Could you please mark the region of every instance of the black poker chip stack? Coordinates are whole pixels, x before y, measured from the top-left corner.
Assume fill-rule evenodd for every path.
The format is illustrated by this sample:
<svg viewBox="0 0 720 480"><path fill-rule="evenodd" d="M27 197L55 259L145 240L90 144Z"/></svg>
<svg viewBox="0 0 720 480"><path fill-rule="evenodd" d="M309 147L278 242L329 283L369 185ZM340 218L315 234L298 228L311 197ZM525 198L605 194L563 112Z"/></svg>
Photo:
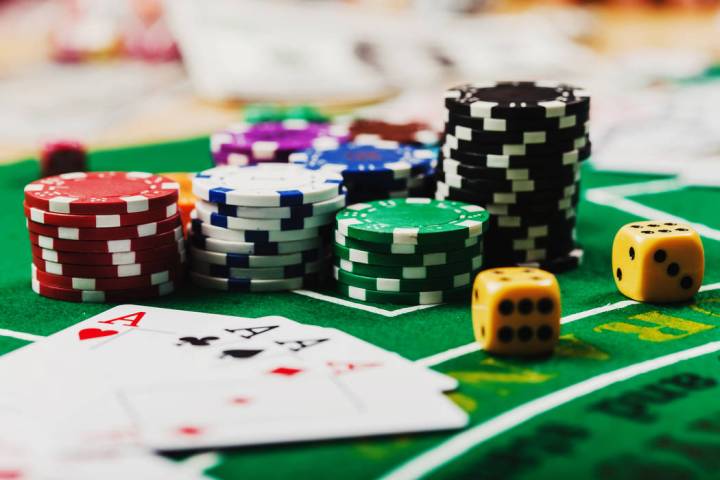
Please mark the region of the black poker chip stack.
<svg viewBox="0 0 720 480"><path fill-rule="evenodd" d="M462 85L447 91L445 95L446 116L444 141L439 160L436 198L457 200L484 206L491 214L490 227L485 236L485 266L527 265L557 272L577 267L582 259L582 250L577 247L575 231L580 182L580 163L590 156L591 146L588 134L590 99L585 91L567 85L551 82L490 82Z"/></svg>

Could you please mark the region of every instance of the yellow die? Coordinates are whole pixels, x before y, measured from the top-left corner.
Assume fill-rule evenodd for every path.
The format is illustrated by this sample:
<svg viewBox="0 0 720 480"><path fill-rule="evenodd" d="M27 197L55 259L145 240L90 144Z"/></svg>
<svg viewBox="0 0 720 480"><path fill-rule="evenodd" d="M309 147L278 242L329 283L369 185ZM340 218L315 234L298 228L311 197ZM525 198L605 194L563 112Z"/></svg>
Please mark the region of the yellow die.
<svg viewBox="0 0 720 480"><path fill-rule="evenodd" d="M618 231L613 242L612 255L612 268L616 285L620 292L636 301L659 302L674 302L688 300L697 292L702 283L704 272L704 251L700 236L688 225L672 222L649 221L628 223Z"/></svg>
<svg viewBox="0 0 720 480"><path fill-rule="evenodd" d="M559 336L561 308L559 286L554 275L541 269L518 267L504 267L486 270L477 275L474 282L472 296L472 318L475 337L485 350L492 353L520 355L533 355L552 352Z"/></svg>

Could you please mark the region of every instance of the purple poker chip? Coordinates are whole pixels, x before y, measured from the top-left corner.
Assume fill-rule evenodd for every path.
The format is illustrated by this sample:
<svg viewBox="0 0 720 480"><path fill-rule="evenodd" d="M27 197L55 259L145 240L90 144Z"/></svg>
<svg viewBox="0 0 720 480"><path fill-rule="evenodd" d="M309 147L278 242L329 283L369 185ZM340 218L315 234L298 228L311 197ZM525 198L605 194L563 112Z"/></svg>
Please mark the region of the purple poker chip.
<svg viewBox="0 0 720 480"><path fill-rule="evenodd" d="M349 135L347 126L325 123L313 123L298 119L293 119L280 122L265 122L253 124L240 124L231 126L226 129L211 136L211 152L216 165L227 164L243 166L255 164L261 162L287 162L290 154L310 148L333 148L348 141Z"/></svg>

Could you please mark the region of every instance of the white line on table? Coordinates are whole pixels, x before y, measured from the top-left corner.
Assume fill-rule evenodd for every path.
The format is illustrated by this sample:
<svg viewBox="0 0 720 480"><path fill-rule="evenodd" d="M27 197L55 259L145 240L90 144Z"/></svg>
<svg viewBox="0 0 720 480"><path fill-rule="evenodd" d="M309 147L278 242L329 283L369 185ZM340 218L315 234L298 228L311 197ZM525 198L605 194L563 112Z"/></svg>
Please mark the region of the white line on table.
<svg viewBox="0 0 720 480"><path fill-rule="evenodd" d="M550 410L614 384L679 362L720 351L720 341L716 341L642 362L593 377L518 406L456 435L437 446L428 450L381 477L385 480L415 480L426 475L478 445L535 417Z"/></svg>

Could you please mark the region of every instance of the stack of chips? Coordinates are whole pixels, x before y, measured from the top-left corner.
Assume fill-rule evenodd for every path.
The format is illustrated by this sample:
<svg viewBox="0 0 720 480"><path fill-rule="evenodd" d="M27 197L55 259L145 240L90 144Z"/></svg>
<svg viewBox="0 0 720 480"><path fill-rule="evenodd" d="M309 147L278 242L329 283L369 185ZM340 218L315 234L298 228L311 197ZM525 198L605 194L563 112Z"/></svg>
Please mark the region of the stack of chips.
<svg viewBox="0 0 720 480"><path fill-rule="evenodd" d="M325 123L312 123L305 120L292 119L278 122L266 122L251 124L247 123L234 125L211 136L211 154L216 165L233 165L242 166L251 165L261 162L288 162L288 158L292 153L305 150L312 147L323 148L331 148L347 141L348 135L347 127Z"/></svg>
<svg viewBox="0 0 720 480"><path fill-rule="evenodd" d="M472 279L481 267L483 260L483 233L488 224L489 214L482 207L454 201L441 201L424 198L407 198L375 201L351 205L337 214L334 250L334 272L339 293L354 299L376 303L431 304L467 297Z"/></svg>
<svg viewBox="0 0 720 480"><path fill-rule="evenodd" d="M575 244L575 222L580 180L580 162L589 157L591 147L588 134L590 100L585 92L562 84L533 82L501 82L496 83L465 85L448 90L444 99L447 112L444 143L439 168L436 198L465 201L485 207L492 216L485 244L487 266L526 265L557 272L578 266L582 253Z"/></svg>
<svg viewBox="0 0 720 480"><path fill-rule="evenodd" d="M290 155L290 162L303 165L310 170L342 175L344 185L347 190L348 204L379 199L398 198L407 198L414 189L421 189L427 182L427 177L432 174L433 166L436 161L436 152L430 149L408 146L401 146L394 142L386 142L385 144L371 145L360 145L352 143L340 145L334 148L311 149Z"/></svg>
<svg viewBox="0 0 720 480"><path fill-rule="evenodd" d="M357 144L376 145L382 146L388 142L395 142L401 145L406 145L420 147L436 152L440 141L440 134L424 122L413 122L395 123L381 120L363 119L355 119L349 125L350 140ZM428 172L414 177L409 183L408 196L413 197L433 197L435 190L435 173L436 161L434 160L431 168Z"/></svg>
<svg viewBox="0 0 720 480"><path fill-rule="evenodd" d="M253 104L246 106L243 110L243 114L245 122L250 123L275 122L281 122L285 120L304 120L310 122L322 123L329 121L328 117L316 108L310 105L296 105L287 107L271 104Z"/></svg>
<svg viewBox="0 0 720 480"><path fill-rule="evenodd" d="M76 172L39 180L26 185L24 207L32 248L32 288L37 294L56 299L81 302L124 302L166 295L174 290L176 282L182 279L185 260L185 251L177 205L178 185L162 176L138 172Z"/></svg>
<svg viewBox="0 0 720 480"><path fill-rule="evenodd" d="M341 176L312 171L293 164L263 163L252 166L221 166L197 174L193 179L193 191L198 198L189 238L191 246L191 277L197 285L220 290L256 292L290 290L315 285L328 276L328 247L331 225L334 221L336 212L346 206Z"/></svg>

